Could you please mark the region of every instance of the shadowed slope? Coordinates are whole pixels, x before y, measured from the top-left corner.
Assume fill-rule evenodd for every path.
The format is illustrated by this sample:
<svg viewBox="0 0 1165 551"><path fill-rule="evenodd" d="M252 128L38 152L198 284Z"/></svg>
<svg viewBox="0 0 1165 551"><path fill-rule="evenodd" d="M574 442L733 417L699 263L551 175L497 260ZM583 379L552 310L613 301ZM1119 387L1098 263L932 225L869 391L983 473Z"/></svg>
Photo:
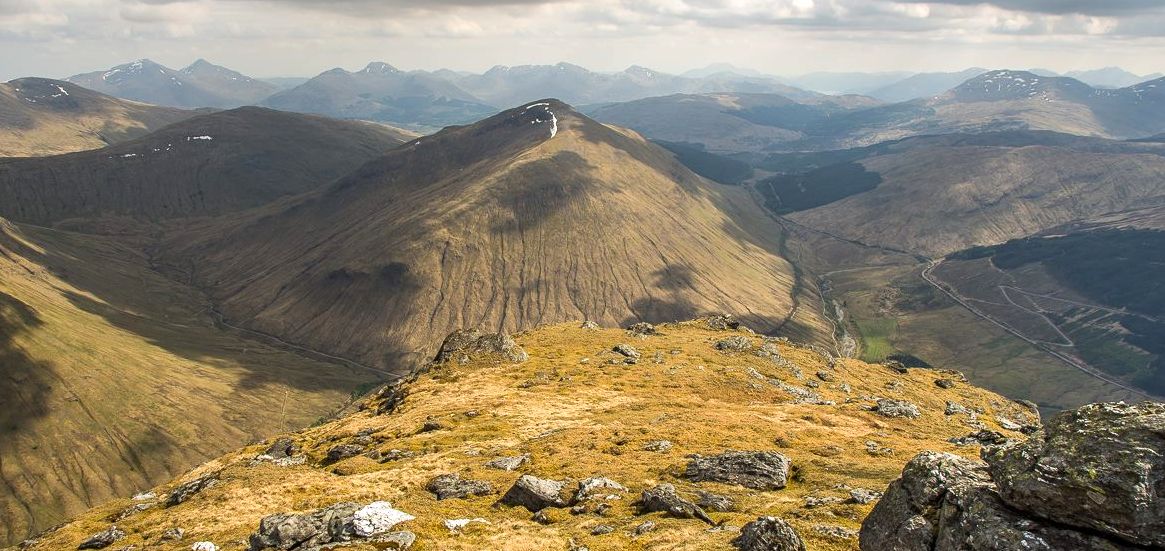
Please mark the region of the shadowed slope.
<svg viewBox="0 0 1165 551"><path fill-rule="evenodd" d="M149 220L227 212L258 206L286 195L302 193L333 180L414 136L408 133L373 123L340 121L250 107L196 117L168 127L141 138L101 150L44 158L0 161L0 194L11 199L0 205L0 215L18 221L49 225L68 219L120 216Z"/></svg>
<svg viewBox="0 0 1165 551"><path fill-rule="evenodd" d="M609 128L580 115L558 101L546 101L515 109L470 126L454 128L412 142L368 164L326 190L309 195L290 206L275 206L182 232L168 243L166 257L173 266L192 267L195 279L208 286L228 318L254 328L377 365L401 368L432 351L433 336L459 326L514 329L575 318L590 318L610 324L683 317L709 310L729 310L763 331L782 326L794 306L793 268L775 252L780 231L740 190L715 185L689 172L665 151L634 134ZM805 307L791 326L812 339L822 323Z"/></svg>
<svg viewBox="0 0 1165 551"><path fill-rule="evenodd" d="M142 254L109 239L12 225L0 218L0 545L12 544L92 506L142 490L227 450L272 432L305 426L335 408L358 386L375 379L375 375L307 359L214 329L203 297L152 272Z"/></svg>

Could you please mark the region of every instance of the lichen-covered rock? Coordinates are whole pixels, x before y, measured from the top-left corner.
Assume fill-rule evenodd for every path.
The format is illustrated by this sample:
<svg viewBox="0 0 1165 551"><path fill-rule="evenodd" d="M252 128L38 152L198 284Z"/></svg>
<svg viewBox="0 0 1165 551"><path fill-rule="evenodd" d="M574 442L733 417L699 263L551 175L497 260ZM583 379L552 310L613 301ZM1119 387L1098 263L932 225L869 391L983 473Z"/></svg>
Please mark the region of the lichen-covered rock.
<svg viewBox="0 0 1165 551"><path fill-rule="evenodd" d="M438 500L455 498L460 499L466 499L470 497L488 495L495 492L492 484L488 482L461 478L457 473L439 475L430 480L426 486L426 490L434 494Z"/></svg>
<svg viewBox="0 0 1165 551"><path fill-rule="evenodd" d="M685 519L699 519L715 527L716 523L707 514L704 510L694 503L679 496L674 486L666 483L662 483L653 488L644 490L636 504L641 514L656 512L661 512L671 517Z"/></svg>
<svg viewBox="0 0 1165 551"><path fill-rule="evenodd" d="M645 322L641 322L631 325L626 331L633 336L646 336L658 334L657 328L653 324Z"/></svg>
<svg viewBox="0 0 1165 551"><path fill-rule="evenodd" d="M600 328L598 324L590 320L586 320L580 324L580 328L590 330L596 330Z"/></svg>
<svg viewBox="0 0 1165 551"><path fill-rule="evenodd" d="M718 512L731 512L736 510L736 504L732 498L728 496L702 491L698 493L698 498L696 502L702 509Z"/></svg>
<svg viewBox="0 0 1165 551"><path fill-rule="evenodd" d="M881 498L882 493L862 488L854 488L849 491L850 498L849 501L858 504L863 505L871 503Z"/></svg>
<svg viewBox="0 0 1165 551"><path fill-rule="evenodd" d="M399 523L415 520L413 516L393 508L387 502L379 501L364 506L350 502L339 503L307 514L278 513L262 518L258 531L250 536L250 550L255 551L270 549L284 550L295 549L312 549L330 544L390 535L389 531Z"/></svg>
<svg viewBox="0 0 1165 551"><path fill-rule="evenodd" d="M947 440L955 445L962 446L978 445L985 446L995 446L1004 444L1010 440L1002 434L996 431L983 429L961 437L957 437Z"/></svg>
<svg viewBox="0 0 1165 551"><path fill-rule="evenodd" d="M692 458L685 469L685 477L694 482L708 481L739 485L758 490L776 490L784 488L787 483L790 460L780 453L763 451L732 451L717 455L705 457L697 455Z"/></svg>
<svg viewBox="0 0 1165 551"><path fill-rule="evenodd" d="M298 454L298 447L292 439L288 438L279 438L265 450L262 455L266 456L273 460L292 456Z"/></svg>
<svg viewBox="0 0 1165 551"><path fill-rule="evenodd" d="M612 351L613 351L625 357L625 358L638 360L641 356L640 352L635 348L628 344L619 344L612 347Z"/></svg>
<svg viewBox="0 0 1165 551"><path fill-rule="evenodd" d="M571 497L570 493L566 488L566 482L538 478L527 474L520 477L501 499L500 503L512 506L521 506L532 512L536 512L548 507L562 508L570 505Z"/></svg>
<svg viewBox="0 0 1165 551"><path fill-rule="evenodd" d="M673 446L672 442L668 440L656 440L647 443L643 448L645 451L660 452L668 452Z"/></svg>
<svg viewBox="0 0 1165 551"><path fill-rule="evenodd" d="M506 471L513 471L519 468L529 462L531 457L528 453L517 456L496 458L486 462L484 466L494 469Z"/></svg>
<svg viewBox="0 0 1165 551"><path fill-rule="evenodd" d="M211 474L196 479L181 485L169 494L166 503L167 506L175 506L185 502L200 492L216 484L218 480L218 474Z"/></svg>
<svg viewBox="0 0 1165 551"><path fill-rule="evenodd" d="M878 399L874 408L875 412L882 416L896 418L902 417L907 418L918 418L920 415L920 411L917 405L904 400L883 399Z"/></svg>
<svg viewBox="0 0 1165 551"><path fill-rule="evenodd" d="M741 352L749 350L753 347L752 341L746 337L738 335L734 335L717 341L714 346L718 350L726 352Z"/></svg>
<svg viewBox="0 0 1165 551"><path fill-rule="evenodd" d="M732 541L733 545L742 551L805 551L806 547L800 537L788 523L781 519L769 516L771 517L761 517L745 525L741 530L741 534Z"/></svg>
<svg viewBox="0 0 1165 551"><path fill-rule="evenodd" d="M721 314L706 318L706 323L709 328L715 330L737 330L741 325L739 321L735 320L733 316L729 314Z"/></svg>
<svg viewBox="0 0 1165 551"><path fill-rule="evenodd" d="M1062 524L1099 531L1138 545L1165 547L1165 404L1148 402L1135 405L1120 403L1094 404L1058 414L1047 423L1043 432L1023 442L985 451L983 456L1005 502L1013 507Z"/></svg>
<svg viewBox="0 0 1165 551"><path fill-rule="evenodd" d="M594 498L603 498L629 491L626 487L608 478L602 477L591 477L580 482L571 502L579 502Z"/></svg>
<svg viewBox="0 0 1165 551"><path fill-rule="evenodd" d="M394 413L404 401L408 394L408 387L406 378L385 386L383 386L371 402L378 404L376 410L376 415L385 415Z"/></svg>
<svg viewBox="0 0 1165 551"><path fill-rule="evenodd" d="M335 463L344 459L358 456L365 452L365 447L358 444L341 444L332 447L328 450L323 463L330 464Z"/></svg>
<svg viewBox="0 0 1165 551"><path fill-rule="evenodd" d="M499 355L511 362L523 362L528 359L528 355L507 333L487 333L477 329L461 329L453 332L444 340L435 359L435 363L441 363L464 356L476 356Z"/></svg>
<svg viewBox="0 0 1165 551"><path fill-rule="evenodd" d="M907 464L900 478L890 484L885 494L863 523L860 533L861 551L988 551L1015 550L1066 551L1090 550L1099 551L1131 551L1132 547L1090 532L1074 530L1038 519L1009 507L1001 500L984 463L945 453L922 452Z"/></svg>
<svg viewBox="0 0 1165 551"><path fill-rule="evenodd" d="M78 550L89 549L103 549L111 545L117 541L125 537L126 533L114 525L101 532L94 534L82 542L78 546Z"/></svg>

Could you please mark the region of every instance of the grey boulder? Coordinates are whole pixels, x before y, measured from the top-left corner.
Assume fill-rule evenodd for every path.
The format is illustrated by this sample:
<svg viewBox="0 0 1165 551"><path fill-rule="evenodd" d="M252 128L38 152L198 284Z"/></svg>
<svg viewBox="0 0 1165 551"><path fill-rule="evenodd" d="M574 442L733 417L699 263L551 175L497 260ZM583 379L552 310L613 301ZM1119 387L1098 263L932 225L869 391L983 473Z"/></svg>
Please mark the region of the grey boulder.
<svg viewBox="0 0 1165 551"><path fill-rule="evenodd" d="M1004 501L1010 506L1058 523L1101 532L1138 545L1165 547L1165 404L1147 402L1134 405L1120 403L1094 404L1058 414L1045 425L1044 431L1023 442L984 451L983 457Z"/></svg>
<svg viewBox="0 0 1165 551"><path fill-rule="evenodd" d="M733 545L742 551L805 551L806 547L800 537L790 525L781 518L771 517L761 517L754 521L750 522L743 527L739 536L732 541Z"/></svg>
<svg viewBox="0 0 1165 551"><path fill-rule="evenodd" d="M732 451L713 456L693 456L687 466L684 474L687 479L694 482L715 482L738 485L757 490L776 490L784 488L787 484L790 461L786 456L775 452L759 451Z"/></svg>

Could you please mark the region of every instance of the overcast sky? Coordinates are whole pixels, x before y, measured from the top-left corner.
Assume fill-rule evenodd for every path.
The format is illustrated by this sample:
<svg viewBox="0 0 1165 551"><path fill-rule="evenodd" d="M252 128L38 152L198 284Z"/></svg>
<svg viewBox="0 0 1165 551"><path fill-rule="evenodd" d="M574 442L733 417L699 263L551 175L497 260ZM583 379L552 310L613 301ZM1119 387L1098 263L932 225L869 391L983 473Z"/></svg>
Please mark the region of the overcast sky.
<svg viewBox="0 0 1165 551"><path fill-rule="evenodd" d="M406 69L451 69L481 71L494 65L547 64L565 60L596 70L619 70L635 64L674 73L720 61L785 75L822 70L954 70L974 66L993 68L1045 68L1060 71L1118 65L1141 74L1165 71L1165 0L420 0L0 0L0 79L30 76L62 77L147 57L177 69L200 57L257 76L311 76L335 66L357 69L375 59Z"/></svg>

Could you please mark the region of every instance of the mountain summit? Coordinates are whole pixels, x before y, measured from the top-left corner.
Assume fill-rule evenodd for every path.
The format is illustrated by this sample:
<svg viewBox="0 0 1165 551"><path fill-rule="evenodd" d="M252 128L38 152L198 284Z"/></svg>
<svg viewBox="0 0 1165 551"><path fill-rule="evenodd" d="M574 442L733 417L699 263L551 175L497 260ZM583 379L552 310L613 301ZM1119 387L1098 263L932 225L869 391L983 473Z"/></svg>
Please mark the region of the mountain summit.
<svg viewBox="0 0 1165 551"><path fill-rule="evenodd" d="M434 351L431 336L462 326L512 330L583 317L610 324L683 318L705 311L731 311L761 330L801 328L806 335L824 335L813 307L798 308L792 266L778 254L781 230L737 188L716 185L693 174L662 149L631 132L601 125L555 99L529 103L469 126L455 127L405 144L325 188L291 204L261 209L247 217L196 227L173 236L165 247L167 260L175 266L197 266L195 277L210 287L224 314L236 323L381 367L402 370Z"/></svg>

